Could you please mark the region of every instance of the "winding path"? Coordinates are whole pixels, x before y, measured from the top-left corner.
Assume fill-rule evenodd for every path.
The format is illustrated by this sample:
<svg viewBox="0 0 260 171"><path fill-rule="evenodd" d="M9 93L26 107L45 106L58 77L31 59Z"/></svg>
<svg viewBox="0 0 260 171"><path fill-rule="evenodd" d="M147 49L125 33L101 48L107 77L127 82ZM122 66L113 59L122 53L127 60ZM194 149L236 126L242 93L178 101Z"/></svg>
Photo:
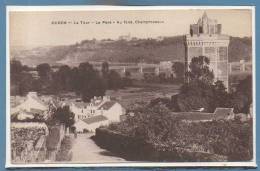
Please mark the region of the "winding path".
<svg viewBox="0 0 260 171"><path fill-rule="evenodd" d="M115 156L110 152L97 146L94 141L90 138L93 134L78 134L77 138L74 139L72 150L72 158L71 162L78 163L102 163L107 162L105 163L120 162L124 162L125 160L119 157Z"/></svg>

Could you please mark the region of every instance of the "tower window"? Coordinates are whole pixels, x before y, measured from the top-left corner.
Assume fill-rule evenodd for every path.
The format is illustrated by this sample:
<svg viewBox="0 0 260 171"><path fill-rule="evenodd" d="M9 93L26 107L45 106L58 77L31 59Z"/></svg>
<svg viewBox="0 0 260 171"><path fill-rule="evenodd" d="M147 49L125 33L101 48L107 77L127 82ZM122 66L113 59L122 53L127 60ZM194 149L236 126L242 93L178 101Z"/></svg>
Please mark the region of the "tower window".
<svg viewBox="0 0 260 171"><path fill-rule="evenodd" d="M199 26L199 33L203 33L203 29L202 26Z"/></svg>

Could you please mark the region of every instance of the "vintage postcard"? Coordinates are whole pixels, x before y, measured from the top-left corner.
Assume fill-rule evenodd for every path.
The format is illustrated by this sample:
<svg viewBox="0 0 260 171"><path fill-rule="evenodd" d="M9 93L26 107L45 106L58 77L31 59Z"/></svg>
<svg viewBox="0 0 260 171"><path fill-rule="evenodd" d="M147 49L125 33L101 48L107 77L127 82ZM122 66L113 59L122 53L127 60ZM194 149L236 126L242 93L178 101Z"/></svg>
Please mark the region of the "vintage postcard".
<svg viewBox="0 0 260 171"><path fill-rule="evenodd" d="M204 6L162 7L90 6L8 6L7 12L7 129L6 167L91 167L118 166L133 167L137 166L152 167L237 166L256 167L255 156L255 65L255 7L236 6L208 7Z"/></svg>

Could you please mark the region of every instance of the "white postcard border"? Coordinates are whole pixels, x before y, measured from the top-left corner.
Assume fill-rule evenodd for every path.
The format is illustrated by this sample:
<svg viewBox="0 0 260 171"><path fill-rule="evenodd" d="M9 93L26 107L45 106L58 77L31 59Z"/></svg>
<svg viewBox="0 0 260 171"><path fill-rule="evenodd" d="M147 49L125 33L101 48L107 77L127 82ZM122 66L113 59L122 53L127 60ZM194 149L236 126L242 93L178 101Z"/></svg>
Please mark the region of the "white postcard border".
<svg viewBox="0 0 260 171"><path fill-rule="evenodd" d="M47 167L228 167L257 167L256 158L256 82L255 77L256 73L255 60L255 6L114 6L92 5L86 6L6 6L6 161L5 168L17 168L40 167L38 168ZM10 131L10 125L11 121L10 116L10 59L9 28L9 12L14 11L74 11L81 10L96 11L129 10L187 10L189 9L201 9L199 10L208 9L248 9L252 11L252 51L253 89L253 160L246 162L137 162L115 163L90 163L86 164L78 163L69 163L65 162L53 163L21 164L12 164L11 162Z"/></svg>

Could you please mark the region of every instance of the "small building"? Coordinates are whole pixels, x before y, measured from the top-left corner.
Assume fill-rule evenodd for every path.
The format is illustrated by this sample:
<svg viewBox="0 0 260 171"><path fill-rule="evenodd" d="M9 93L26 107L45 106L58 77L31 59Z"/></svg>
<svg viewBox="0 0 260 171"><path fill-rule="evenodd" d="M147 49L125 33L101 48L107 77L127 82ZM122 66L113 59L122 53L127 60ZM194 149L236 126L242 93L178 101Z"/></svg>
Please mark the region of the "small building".
<svg viewBox="0 0 260 171"><path fill-rule="evenodd" d="M75 122L74 127L76 128L77 132L84 132L83 130L85 129L89 131L94 131L98 127L102 125L104 126L107 125L112 122L120 122L120 116L125 114L125 110L120 103L116 102L118 101L111 100L109 96L106 96L102 97L94 97L91 101L90 103L80 102L71 102L70 107L71 111L75 114Z"/></svg>
<svg viewBox="0 0 260 171"><path fill-rule="evenodd" d="M214 112L214 113L195 112L173 112L172 115L177 117L175 118L188 122L207 122L215 120L219 121L220 120L233 120L235 117L235 115L233 111L233 108L216 108Z"/></svg>
<svg viewBox="0 0 260 171"><path fill-rule="evenodd" d="M74 124L74 128L75 127L77 132L79 133L90 132L95 132L95 129L101 126L105 126L109 124L109 119L102 115L96 115L98 116L94 116L89 118L84 119L80 119Z"/></svg>
<svg viewBox="0 0 260 171"><path fill-rule="evenodd" d="M216 108L214 114L214 119L217 120L229 120L234 119L235 115L233 111L233 108Z"/></svg>
<svg viewBox="0 0 260 171"><path fill-rule="evenodd" d="M11 107L11 113L11 117L13 117L12 115L17 115L17 118L21 118L19 119L26 118L30 118L34 115L36 114L43 115L47 117L47 115L49 107L44 102L39 99L36 92L30 92L26 95L28 96L19 104L15 106Z"/></svg>
<svg viewBox="0 0 260 171"><path fill-rule="evenodd" d="M122 105L115 101L108 101L106 102L99 107L98 110L101 115L103 115L108 118L109 122L119 122L120 120L120 116L124 114L125 114L125 110L122 106Z"/></svg>

